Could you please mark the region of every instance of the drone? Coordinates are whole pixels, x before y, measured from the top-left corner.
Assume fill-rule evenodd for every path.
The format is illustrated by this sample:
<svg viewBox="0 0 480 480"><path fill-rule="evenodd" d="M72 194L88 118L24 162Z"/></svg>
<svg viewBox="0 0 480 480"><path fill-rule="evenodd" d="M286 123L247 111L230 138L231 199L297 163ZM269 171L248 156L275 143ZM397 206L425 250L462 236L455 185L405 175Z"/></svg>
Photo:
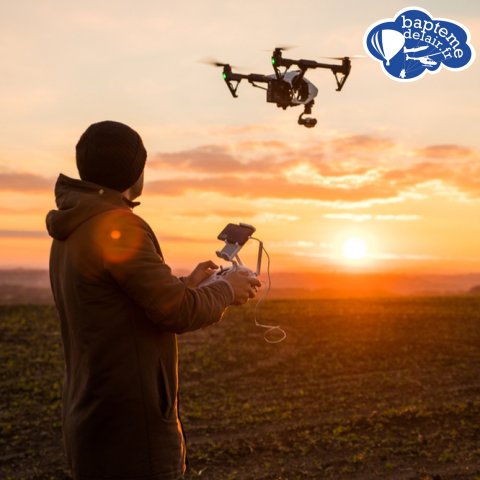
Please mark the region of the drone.
<svg viewBox="0 0 480 480"><path fill-rule="evenodd" d="M271 63L275 73L270 75L233 73L232 67L228 64L215 61L207 62L217 67L223 67L223 78L227 85L230 92L234 98L238 97L237 90L241 80L245 79L255 87L266 90L266 102L275 104L281 109L303 105L305 110L299 115L298 124L310 128L314 127L317 123L317 119L303 116L311 114L314 100L318 93L317 87L304 76L308 69L322 68L331 70L335 77L337 86L336 91L341 91L351 69L351 57L325 57L331 59L340 60L341 64L320 63L316 61L303 59L297 60L284 58L282 52L286 47L279 47L274 49L271 58ZM291 66L295 66L299 69L290 71ZM267 84L266 88L258 84Z"/></svg>

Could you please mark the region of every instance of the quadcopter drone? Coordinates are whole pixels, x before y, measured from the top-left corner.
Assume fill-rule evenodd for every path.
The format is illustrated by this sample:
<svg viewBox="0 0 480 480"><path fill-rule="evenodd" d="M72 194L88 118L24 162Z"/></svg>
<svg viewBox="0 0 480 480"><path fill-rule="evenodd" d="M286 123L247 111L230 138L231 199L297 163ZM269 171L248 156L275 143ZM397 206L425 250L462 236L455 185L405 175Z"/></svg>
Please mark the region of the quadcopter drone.
<svg viewBox="0 0 480 480"><path fill-rule="evenodd" d="M280 108L284 109L300 105L304 105L304 111L299 116L297 123L311 129L318 121L314 118L308 117L304 118L304 115L310 115L318 89L312 82L305 78L305 74L308 69L322 68L331 70L335 77L337 85L337 92L341 90L351 70L351 59L347 57L326 57L341 60L341 64L320 63L315 61L302 59L298 60L283 58L282 53L284 47L275 48L271 57L271 62L275 73L270 75L254 74L244 74L234 73L230 64L213 61L209 63L218 67L223 67L223 77L233 97L238 97L236 92L242 79L246 80L255 87L266 90L266 102L274 103ZM291 66L297 66L300 70L289 71ZM266 83L267 87L261 87L258 83ZM279 69L284 66L283 72Z"/></svg>

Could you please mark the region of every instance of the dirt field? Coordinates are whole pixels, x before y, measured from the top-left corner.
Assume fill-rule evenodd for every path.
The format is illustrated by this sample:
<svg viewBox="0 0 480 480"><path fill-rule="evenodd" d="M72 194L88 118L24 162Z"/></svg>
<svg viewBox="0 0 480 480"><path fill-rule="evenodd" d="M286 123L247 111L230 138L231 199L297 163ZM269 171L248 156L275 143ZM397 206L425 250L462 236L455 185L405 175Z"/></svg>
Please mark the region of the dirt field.
<svg viewBox="0 0 480 480"><path fill-rule="evenodd" d="M264 480L325 479L451 480L480 479L480 299L475 297L339 300L272 301L261 306L259 321L282 324L289 336L283 343L272 345L264 342L262 330L253 325L253 308L233 308L220 325L179 337L180 349L181 413L188 437L190 469L187 479L227 480L240 479ZM63 366L59 332L53 307L0 307L0 479L68 479L61 443L60 397Z"/></svg>

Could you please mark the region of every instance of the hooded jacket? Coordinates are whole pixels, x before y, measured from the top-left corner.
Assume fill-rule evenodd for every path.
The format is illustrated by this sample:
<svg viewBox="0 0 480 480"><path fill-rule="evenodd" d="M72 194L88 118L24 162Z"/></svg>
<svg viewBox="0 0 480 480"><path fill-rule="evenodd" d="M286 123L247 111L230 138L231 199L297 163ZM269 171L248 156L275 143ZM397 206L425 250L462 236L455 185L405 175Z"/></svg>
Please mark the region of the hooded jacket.
<svg viewBox="0 0 480 480"><path fill-rule="evenodd" d="M65 363L65 374L63 392L63 429L67 457L75 479L79 480L122 479L175 480L182 477L185 469L185 443L178 414L177 345L176 334L195 330L219 321L228 305L234 301L233 292L228 282L218 282L196 289L187 288L182 280L172 275L170 268L165 264L159 244L151 228L131 210L139 203L130 202L120 192L60 174L55 187L57 210L49 211L46 221L48 232L53 238L50 256L50 281L61 324Z"/></svg>

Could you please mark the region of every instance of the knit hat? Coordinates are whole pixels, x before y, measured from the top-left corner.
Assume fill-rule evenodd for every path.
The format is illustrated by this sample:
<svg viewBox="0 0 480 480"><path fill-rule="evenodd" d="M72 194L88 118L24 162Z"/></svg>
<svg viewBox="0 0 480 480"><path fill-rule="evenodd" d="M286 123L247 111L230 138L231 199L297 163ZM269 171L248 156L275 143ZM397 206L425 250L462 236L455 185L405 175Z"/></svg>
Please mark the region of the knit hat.
<svg viewBox="0 0 480 480"><path fill-rule="evenodd" d="M147 154L141 138L138 133L125 124L113 121L103 121L89 126L80 138L76 146L76 162L81 179L123 192L136 183L144 168Z"/></svg>

